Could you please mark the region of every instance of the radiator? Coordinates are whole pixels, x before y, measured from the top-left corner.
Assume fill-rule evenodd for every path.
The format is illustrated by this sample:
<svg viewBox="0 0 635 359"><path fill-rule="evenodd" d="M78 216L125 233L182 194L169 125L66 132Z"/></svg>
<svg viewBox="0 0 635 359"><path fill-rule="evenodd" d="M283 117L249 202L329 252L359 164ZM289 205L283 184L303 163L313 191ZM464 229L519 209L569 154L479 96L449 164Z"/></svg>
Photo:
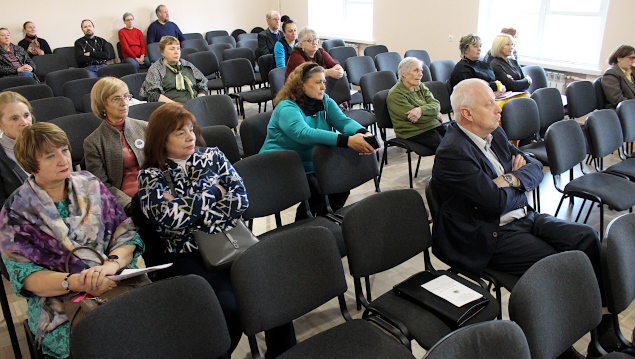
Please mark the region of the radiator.
<svg viewBox="0 0 635 359"><path fill-rule="evenodd" d="M561 94L566 94L566 82L567 74L562 72L549 71L545 71L548 83L548 87L553 87L559 90Z"/></svg>

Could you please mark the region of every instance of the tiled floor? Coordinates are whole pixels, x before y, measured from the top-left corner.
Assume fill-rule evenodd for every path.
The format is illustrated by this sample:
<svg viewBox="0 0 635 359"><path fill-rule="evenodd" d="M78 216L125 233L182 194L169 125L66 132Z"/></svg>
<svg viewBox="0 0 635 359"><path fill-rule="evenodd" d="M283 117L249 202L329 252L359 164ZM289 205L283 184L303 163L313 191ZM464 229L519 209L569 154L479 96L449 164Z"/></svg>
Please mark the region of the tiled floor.
<svg viewBox="0 0 635 359"><path fill-rule="evenodd" d="M298 340L303 340L321 331L343 322L336 299L328 303L294 322ZM408 177L407 158L403 150L392 147L389 151L389 164L385 167L381 185L383 191L408 188ZM394 284L423 269L424 265L422 256L417 256L398 267L372 277L371 280L374 297L389 290ZM24 357L28 358L28 350L21 323L26 317L26 302L15 296L10 285L5 280L4 284L9 296L14 322L17 328L21 347ZM541 186L542 211L553 215L561 195L554 189L551 176L546 174ZM418 176L414 182L414 188L424 196L424 180L430 176L434 158L423 158ZM4 320L0 325L0 358L14 358ZM635 306L632 306L620 316L624 335L630 339L632 329L635 325ZM354 202L373 194L375 189L372 183L367 183L352 191L349 201ZM275 219L271 217L254 221L256 234L275 228ZM352 278L347 275L349 289L346 295L349 311L356 317L360 317L362 313L355 310ZM233 359L251 358L246 337L245 336L232 356ZM570 218L576 214L581 201L576 201L573 207L565 206L558 217L562 218ZM289 223L294 219L295 209L291 208L285 211L282 216L283 223ZM587 335L574 346L584 355L589 340ZM599 224L599 212L596 207L590 217L589 223L597 228ZM614 218L624 213L607 210L605 225ZM425 351L413 342L413 350L415 357L420 358L424 355ZM508 320L506 305L510 294L505 292L503 297L504 305L504 318ZM247 106L247 116L257 113L257 106ZM434 267L442 269L448 266L433 258ZM264 339L261 334L258 339L261 346L261 353L264 353ZM344 271L348 274L348 262L343 258ZM617 161L617 156L606 161L606 165Z"/></svg>

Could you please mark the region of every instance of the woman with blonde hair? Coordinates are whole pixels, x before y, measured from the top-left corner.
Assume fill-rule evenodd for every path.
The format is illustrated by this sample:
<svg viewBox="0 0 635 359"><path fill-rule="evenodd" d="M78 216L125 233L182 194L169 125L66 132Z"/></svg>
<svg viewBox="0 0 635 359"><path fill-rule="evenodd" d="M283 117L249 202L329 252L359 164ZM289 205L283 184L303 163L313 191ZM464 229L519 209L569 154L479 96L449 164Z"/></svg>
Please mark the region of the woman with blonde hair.
<svg viewBox="0 0 635 359"><path fill-rule="evenodd" d="M532 82L531 76L525 76L520 66L517 61L513 56L513 52L515 45L514 38L510 35L502 34L495 38L492 46L491 53L494 58L491 63L491 66L494 71L497 81L499 81L505 86L507 90L518 92L527 90Z"/></svg>
<svg viewBox="0 0 635 359"><path fill-rule="evenodd" d="M93 87L91 93L91 109L96 116L104 121L98 128L85 139L83 143L86 169L98 177L117 199L128 215L130 215L131 198L138 190L137 177L140 165L144 160L145 131L147 126L147 122L134 119L128 117L129 103L132 96L129 92L127 85L121 80L113 77L103 77Z"/></svg>
<svg viewBox="0 0 635 359"><path fill-rule="evenodd" d="M15 92L8 91L0 93L0 182L0 205L19 187L24 183L28 176L25 170L17 163L14 151L14 145L16 137L23 129L32 124L33 120L32 109L30 103L21 95Z"/></svg>

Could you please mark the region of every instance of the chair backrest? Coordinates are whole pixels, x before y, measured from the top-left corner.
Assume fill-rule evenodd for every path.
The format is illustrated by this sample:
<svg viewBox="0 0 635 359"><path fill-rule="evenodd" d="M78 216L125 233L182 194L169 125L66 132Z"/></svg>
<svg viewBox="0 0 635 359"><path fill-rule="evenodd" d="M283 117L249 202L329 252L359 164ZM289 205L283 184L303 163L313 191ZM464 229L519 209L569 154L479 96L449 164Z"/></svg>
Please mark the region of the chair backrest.
<svg viewBox="0 0 635 359"><path fill-rule="evenodd" d="M257 61L259 69L260 74L263 82L268 83L269 81L269 73L275 66L275 59L273 54L267 54L259 57Z"/></svg>
<svg viewBox="0 0 635 359"><path fill-rule="evenodd" d="M207 45L208 45L207 41L201 37L202 38L190 39L181 42L181 47L184 48L194 48L198 50L199 51L208 51Z"/></svg>
<svg viewBox="0 0 635 359"><path fill-rule="evenodd" d="M199 52L200 51L196 48L182 48L181 51L181 57L183 58L191 54ZM207 49L205 51L209 52L209 50L206 44L205 48Z"/></svg>
<svg viewBox="0 0 635 359"><path fill-rule="evenodd" d="M618 115L613 109L603 109L595 111L588 116L585 128L589 136L589 142L591 154L594 158L602 158L612 153L620 148L624 142L623 139L622 129Z"/></svg>
<svg viewBox="0 0 635 359"><path fill-rule="evenodd" d="M422 61L423 61L426 66L430 66L431 62L430 57L427 51L425 50L409 50L405 52L404 57L414 57Z"/></svg>
<svg viewBox="0 0 635 359"><path fill-rule="evenodd" d="M215 43L217 44L212 44L208 45L208 50L214 53L216 56L218 63L219 63L219 65L223 58L222 55L224 50L233 48L231 44L229 43Z"/></svg>
<svg viewBox="0 0 635 359"><path fill-rule="evenodd" d="M394 72L390 71L379 71L377 72L373 72L363 75L360 80L360 85L363 98L363 102L365 106L372 104L373 96L378 92L383 90L390 89L398 82Z"/></svg>
<svg viewBox="0 0 635 359"><path fill-rule="evenodd" d="M425 355L423 359L460 359L464 358L481 359L505 359L509 358L522 359L531 359L528 343L523 331L517 324L511 321L501 320L493 320L463 327L458 329L447 335L435 344Z"/></svg>
<svg viewBox="0 0 635 359"><path fill-rule="evenodd" d="M593 82L593 85L596 97L596 109L605 109L607 101L604 92L602 85L602 76L599 76L601 77L597 77Z"/></svg>
<svg viewBox="0 0 635 359"><path fill-rule="evenodd" d="M218 125L223 125L234 130L238 125L238 119L236 111L230 97L226 95L211 95L207 96L197 97L187 101L185 105L186 109L192 113L195 117L199 126L202 127Z"/></svg>
<svg viewBox="0 0 635 359"><path fill-rule="evenodd" d="M380 53L376 55L374 60L376 67L378 71L391 71L397 75L398 66L402 59L400 54L396 52L388 52L384 53Z"/></svg>
<svg viewBox="0 0 635 359"><path fill-rule="evenodd" d="M157 42L153 43L147 44L146 49L147 54L151 63L153 63L162 58L162 56L158 48L159 43Z"/></svg>
<svg viewBox="0 0 635 359"><path fill-rule="evenodd" d="M54 96L64 96L63 86L66 82L79 79L86 79L90 77L87 71L83 68L73 68L71 69L61 70L50 72L46 77L46 84L52 89Z"/></svg>
<svg viewBox="0 0 635 359"><path fill-rule="evenodd" d="M341 78L337 79L330 77L326 77L326 94L328 94L330 98L334 100L338 105L344 102L351 100L350 87L347 76L343 75Z"/></svg>
<svg viewBox="0 0 635 359"><path fill-rule="evenodd" d="M76 110L79 112L83 112L84 109L82 100L83 96L90 93L94 84L100 79L98 78L85 78L83 79L74 80L66 82L63 86L63 95L71 99L75 105Z"/></svg>
<svg viewBox="0 0 635 359"><path fill-rule="evenodd" d="M347 286L338 249L332 233L324 227L297 227L273 234L245 251L233 264L231 270L232 285L236 296L242 327L246 335L251 337L262 331L280 326L308 313L333 298L346 292Z"/></svg>
<svg viewBox="0 0 635 359"><path fill-rule="evenodd" d="M266 139L267 133L267 128L271 118L272 112L263 112L247 118L243 120L240 126L240 135L243 147L244 157L246 157L258 154Z"/></svg>
<svg viewBox="0 0 635 359"><path fill-rule="evenodd" d="M36 85L27 85L12 87L8 88L2 91L12 91L20 94L26 98L29 101L40 99L44 98L53 97L53 93L50 87L44 84L38 84Z"/></svg>
<svg viewBox="0 0 635 359"><path fill-rule="evenodd" d="M335 60L346 70L346 60L351 57L357 57L357 52L354 47L344 46L337 46L339 47L334 47L327 51L331 56Z"/></svg>
<svg viewBox="0 0 635 359"><path fill-rule="evenodd" d="M131 94L137 99L139 99L139 92L144 81L146 77L146 72L142 73L138 73L122 76L120 79L127 84L130 95Z"/></svg>
<svg viewBox="0 0 635 359"><path fill-rule="evenodd" d="M386 101L389 93L389 89L388 89L377 92L373 97L373 107L377 121L377 126L381 129L390 128L394 128L388 110Z"/></svg>
<svg viewBox="0 0 635 359"><path fill-rule="evenodd" d="M565 115L562 99L562 97L558 89L549 87L537 89L532 93L531 97L536 103L538 108L540 119L540 134L544 135L549 126L555 122L563 120Z"/></svg>
<svg viewBox="0 0 635 359"><path fill-rule="evenodd" d="M532 83L527 90L528 92L532 94L538 89L544 88L548 87L548 83L547 79L546 74L543 67L538 65L533 65L529 66L522 67L522 71L526 76L530 76L532 80Z"/></svg>
<svg viewBox="0 0 635 359"><path fill-rule="evenodd" d="M235 163L234 167L242 178L249 197L249 207L243 214L243 218L247 220L272 215L308 199L310 195L310 190L302 162L298 154L293 151L271 151L257 154L247 157Z"/></svg>
<svg viewBox="0 0 635 359"><path fill-rule="evenodd" d="M452 72L456 64L456 62L452 60L438 60L431 63L429 67L430 67L431 76L433 81L439 81L444 83L449 79Z"/></svg>
<svg viewBox="0 0 635 359"><path fill-rule="evenodd" d="M200 33L185 33L184 36L185 36L187 40L197 39L201 39L204 40L204 38L202 34Z"/></svg>
<svg viewBox="0 0 635 359"><path fill-rule="evenodd" d="M53 54L58 54L63 55L66 61L68 69L69 68L74 67L78 67L78 65L75 57L75 53L74 46L70 46L68 47L60 47L53 50Z"/></svg>
<svg viewBox="0 0 635 359"><path fill-rule="evenodd" d="M51 97L30 101L33 110L32 113L36 122L47 122L56 118L75 114L76 112L73 102L67 98L62 96L60 97Z"/></svg>
<svg viewBox="0 0 635 359"><path fill-rule="evenodd" d="M364 48L364 56L368 56L374 59L377 54L388 52L387 46L383 45L371 45Z"/></svg>
<svg viewBox="0 0 635 359"><path fill-rule="evenodd" d="M366 56L354 56L346 59L346 69L348 78L350 83L357 85L359 85L362 76L368 73L375 72L377 71L372 57Z"/></svg>
<svg viewBox="0 0 635 359"><path fill-rule="evenodd" d="M376 156L372 155L359 155L359 153L349 148L344 148L321 145L317 145L314 150L312 156L315 172L320 190L323 195L327 195L345 192L357 187L371 180L375 180L379 175L379 170Z"/></svg>
<svg viewBox="0 0 635 359"><path fill-rule="evenodd" d="M247 48L251 50L254 55L254 59L256 56L256 51L258 47L258 43L257 39L245 39L247 40L238 41L236 45L237 48ZM241 34L244 35L258 35L256 34Z"/></svg>
<svg viewBox="0 0 635 359"><path fill-rule="evenodd" d="M236 87L241 87L247 85L255 85L255 76L252 64L248 58L235 58L233 59L222 61L219 65L219 70L223 84L225 88ZM231 50L224 50L224 54ZM245 50L250 52L250 50L246 49Z"/></svg>
<svg viewBox="0 0 635 359"><path fill-rule="evenodd" d="M545 137L545 145L552 175L558 175L573 168L576 165L583 161L586 156L586 142L585 137L579 124L573 120L561 121L552 124L546 132Z"/></svg>
<svg viewBox="0 0 635 359"><path fill-rule="evenodd" d="M30 77L22 76L9 76L0 78L0 92L8 88L17 87L17 86L34 85L38 83L34 78Z"/></svg>
<svg viewBox="0 0 635 359"><path fill-rule="evenodd" d="M122 49L120 41L119 43L118 41L116 46L117 50L117 53L120 59L123 59L124 58L122 54Z"/></svg>
<svg viewBox="0 0 635 359"><path fill-rule="evenodd" d="M245 34L246 32L245 30L241 29L236 29L230 34L234 39L235 40L234 45L238 40L238 36L241 34Z"/></svg>
<svg viewBox="0 0 635 359"><path fill-rule="evenodd" d="M249 40L253 40L257 41L258 39L258 33L252 33L254 32L250 33L239 34L237 38L237 43L243 41Z"/></svg>
<svg viewBox="0 0 635 359"><path fill-rule="evenodd" d="M579 118L584 116L593 111L597 108L597 101L594 87L590 81L574 81L568 85L566 90L568 114L571 119Z"/></svg>
<svg viewBox="0 0 635 359"><path fill-rule="evenodd" d="M128 116L132 118L145 121L149 121L150 117L154 111L161 106L166 103L160 102L148 102L146 103L142 103L134 105L129 107L129 111Z"/></svg>
<svg viewBox="0 0 635 359"><path fill-rule="evenodd" d="M635 298L635 272L632 271L632 264L635 263L635 243L633 239L635 236L635 214L625 214L615 219L607 226L606 235L602 242L601 258L602 268L607 306L610 313L619 314L628 308Z"/></svg>
<svg viewBox="0 0 635 359"><path fill-rule="evenodd" d="M265 30L263 29L265 28L259 27L261 26L257 26L253 28L251 28L253 29L249 32L253 34L253 33L257 34Z"/></svg>
<svg viewBox="0 0 635 359"><path fill-rule="evenodd" d="M80 163L84 156L83 143L85 138L86 138L101 125L102 120L98 118L92 113L80 113L50 120L49 122L54 124L61 128L67 135L70 144L73 167Z"/></svg>
<svg viewBox="0 0 635 359"><path fill-rule="evenodd" d="M406 261L428 249L432 244L429 225L426 220L427 212L421 195L413 189L401 189L388 191L374 194L359 201L352 208L346 212L342 225L342 229L350 271L352 276L357 279L379 273L392 268Z"/></svg>
<svg viewBox="0 0 635 359"><path fill-rule="evenodd" d="M138 72L136 67L132 64L128 63L121 63L117 64L108 65L97 70L98 77L103 77L110 76L118 78L128 75L134 74Z"/></svg>
<svg viewBox="0 0 635 359"><path fill-rule="evenodd" d="M438 81L428 81L423 83L432 93L435 99L439 101L441 106L440 113L444 114L448 114L452 112L452 108L450 98L450 94L448 93L448 89L445 83ZM424 66L424 74L426 68Z"/></svg>
<svg viewBox="0 0 635 359"><path fill-rule="evenodd" d="M432 81L431 73L429 68L427 65L423 64L422 67L422 77L421 81L424 82ZM398 74L397 75L398 77Z"/></svg>
<svg viewBox="0 0 635 359"><path fill-rule="evenodd" d="M509 317L524 330L530 350L532 359L552 359L562 354L584 335L598 325L601 320L601 301L598 283L588 257L582 251L559 252L537 262L522 276L513 289L509 301Z"/></svg>
<svg viewBox="0 0 635 359"><path fill-rule="evenodd" d="M252 68L255 64L255 56L252 50L248 48L232 48L223 51L223 61L227 60L236 59L246 59L250 61Z"/></svg>
<svg viewBox="0 0 635 359"><path fill-rule="evenodd" d="M268 75L268 78L273 99L276 95L284 86L285 74L286 70L286 66L284 67L279 67L271 70Z"/></svg>
<svg viewBox="0 0 635 359"><path fill-rule="evenodd" d="M190 62L200 71L207 77L218 72L219 62L214 53L210 51L200 51L183 57L185 60Z"/></svg>
<svg viewBox="0 0 635 359"><path fill-rule="evenodd" d="M206 144L206 147L218 147L225 155L229 161L232 164L240 160L240 154L234 134L231 129L223 125L216 125L212 126L201 127L201 134Z"/></svg>
<svg viewBox="0 0 635 359"><path fill-rule="evenodd" d="M236 48L236 39L232 36L217 36L211 38L211 44L216 44L225 43L230 44L232 48Z"/></svg>
<svg viewBox="0 0 635 359"><path fill-rule="evenodd" d="M329 39L323 41L322 46L325 51L330 52L330 50L336 47L341 47L346 46L345 42L341 39Z"/></svg>
<svg viewBox="0 0 635 359"><path fill-rule="evenodd" d="M207 40L208 44L212 44L211 40L213 37L222 36L229 36L229 33L225 30L215 30L211 31L208 31L205 35L205 39Z"/></svg>
<svg viewBox="0 0 635 359"><path fill-rule="evenodd" d="M74 358L93 358L105 356L115 358L129 357L133 349L141 357L210 357L214 358L223 356L230 349L231 341L222 309L212 288L201 276L187 275L159 281L118 296L90 313L74 328L70 340L70 346ZM107 350L102 345L109 342Z"/></svg>
<svg viewBox="0 0 635 359"><path fill-rule="evenodd" d="M535 102L530 98L516 98L508 101L503 105L501 115L501 125L509 140L523 140L531 137L538 133L540 129L540 122L538 108Z"/></svg>
<svg viewBox="0 0 635 359"><path fill-rule="evenodd" d="M616 109L622 126L622 130L624 138L624 142L631 142L635 141L635 100L627 100L620 102Z"/></svg>
<svg viewBox="0 0 635 359"><path fill-rule="evenodd" d="M40 80L44 80L47 74L53 71L68 69L68 65L65 56L61 54L57 53L58 54L47 54L36 56L32 58L36 66L36 73L40 79Z"/></svg>
<svg viewBox="0 0 635 359"><path fill-rule="evenodd" d="M92 112L91 95L90 93L86 94L82 97L82 111L80 111L84 113L88 113Z"/></svg>
<svg viewBox="0 0 635 359"><path fill-rule="evenodd" d="M431 176L425 182L425 191L426 199L432 220L434 221L439 211L440 206L441 204L440 194L437 191Z"/></svg>
<svg viewBox="0 0 635 359"><path fill-rule="evenodd" d="M115 60L117 55L113 46L110 42L106 41L105 46L108 54L108 58L105 60Z"/></svg>

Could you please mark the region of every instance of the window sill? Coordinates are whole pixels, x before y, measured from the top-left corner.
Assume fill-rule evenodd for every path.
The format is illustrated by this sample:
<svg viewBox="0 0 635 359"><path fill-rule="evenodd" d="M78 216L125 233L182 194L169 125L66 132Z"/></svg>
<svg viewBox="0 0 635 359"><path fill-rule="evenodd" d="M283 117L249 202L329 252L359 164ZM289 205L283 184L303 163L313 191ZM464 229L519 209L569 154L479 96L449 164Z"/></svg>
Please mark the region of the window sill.
<svg viewBox="0 0 635 359"><path fill-rule="evenodd" d="M371 40L364 40L349 38L333 36L320 36L320 39L324 40L335 39L340 39L347 43L352 43L370 45L375 45L375 42Z"/></svg>
<svg viewBox="0 0 635 359"><path fill-rule="evenodd" d="M537 59L525 58L524 59L521 53L519 56L521 60L519 61L521 65L525 66L532 65L537 65L541 66L546 69L566 72L577 73L588 75L598 76L603 74L602 70L592 67L587 67L570 63L550 61Z"/></svg>

